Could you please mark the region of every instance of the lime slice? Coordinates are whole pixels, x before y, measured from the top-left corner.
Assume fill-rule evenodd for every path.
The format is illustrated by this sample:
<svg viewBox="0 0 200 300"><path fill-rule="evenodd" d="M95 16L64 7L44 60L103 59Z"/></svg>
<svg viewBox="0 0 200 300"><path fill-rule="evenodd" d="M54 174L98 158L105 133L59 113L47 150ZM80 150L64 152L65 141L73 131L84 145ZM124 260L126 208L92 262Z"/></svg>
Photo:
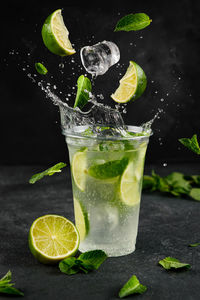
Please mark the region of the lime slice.
<svg viewBox="0 0 200 300"><path fill-rule="evenodd" d="M70 42L68 37L69 33L64 23L63 18L61 13L61 9L58 9L48 16L42 28L42 35L43 41L46 47L53 53L60 56L72 55L76 52L73 48Z"/></svg>
<svg viewBox="0 0 200 300"><path fill-rule="evenodd" d="M136 99L140 97L143 93L146 87L147 83L146 75L145 74L141 67L134 62L130 60L129 66L124 76L121 78L119 87L117 89L114 94L111 95L111 98L115 101L119 103L124 103L135 100Z"/></svg>
<svg viewBox="0 0 200 300"><path fill-rule="evenodd" d="M67 219L61 216L55 215L45 215L35 220L32 225L29 232L29 246L32 253L40 262L50 264L55 263L63 259L71 256L75 254L78 249L80 240L78 232L74 224Z"/></svg>
<svg viewBox="0 0 200 300"><path fill-rule="evenodd" d="M80 190L83 191L85 190L85 185L86 167L86 152L85 154L86 149L82 150L84 151L79 151L74 154L72 162L72 172L75 183Z"/></svg>
<svg viewBox="0 0 200 300"><path fill-rule="evenodd" d="M75 220L76 226L78 230L80 237L80 241L83 241L88 233L89 231L89 224L88 215L86 210L82 203L74 197L74 206Z"/></svg>
<svg viewBox="0 0 200 300"><path fill-rule="evenodd" d="M134 165L135 167L134 161L130 161L121 178L120 187L120 191L121 199L123 203L129 206L133 206L140 202L140 201L139 181L134 171Z"/></svg>
<svg viewBox="0 0 200 300"><path fill-rule="evenodd" d="M93 177L97 179L102 179L102 180L110 178L113 178L122 174L128 163L128 159L129 158L125 157L120 160L115 160L106 162L102 164L96 164L92 166L88 169L88 174Z"/></svg>

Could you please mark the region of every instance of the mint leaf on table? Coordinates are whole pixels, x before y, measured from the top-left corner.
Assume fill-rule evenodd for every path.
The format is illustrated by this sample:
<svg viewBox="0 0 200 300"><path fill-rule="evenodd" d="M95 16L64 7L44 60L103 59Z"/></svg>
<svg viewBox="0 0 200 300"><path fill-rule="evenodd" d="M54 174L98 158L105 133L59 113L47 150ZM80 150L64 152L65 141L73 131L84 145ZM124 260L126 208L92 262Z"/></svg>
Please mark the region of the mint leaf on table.
<svg viewBox="0 0 200 300"><path fill-rule="evenodd" d="M39 173L35 174L30 178L29 183L33 184L37 181L41 179L45 176L52 176L53 174L61 172L61 169L65 167L66 165L66 163L60 162L44 171L43 171Z"/></svg>
<svg viewBox="0 0 200 300"><path fill-rule="evenodd" d="M11 271L8 271L7 274L0 279L0 295L1 293L13 295L24 296L24 293L17 289L13 287L14 283L10 283L11 281L11 275L12 277Z"/></svg>
<svg viewBox="0 0 200 300"><path fill-rule="evenodd" d="M195 200L200 201L200 188L192 188L189 193L189 196Z"/></svg>
<svg viewBox="0 0 200 300"><path fill-rule="evenodd" d="M128 281L121 289L119 292L119 297L122 298L132 294L138 293L140 294L144 293L147 289L147 287L141 284L135 275L133 275Z"/></svg>
<svg viewBox="0 0 200 300"><path fill-rule="evenodd" d="M195 133L190 140L190 138L182 138L178 140L186 147L195 153L200 155L200 147L197 139L197 135Z"/></svg>
<svg viewBox="0 0 200 300"><path fill-rule="evenodd" d="M79 107L81 109L83 108L88 101L90 97L89 94L90 91L91 93L92 87L91 82L89 78L85 77L84 75L80 75L77 81L77 92L74 105L74 108Z"/></svg>
<svg viewBox="0 0 200 300"><path fill-rule="evenodd" d="M172 268L173 269L187 268L188 270L191 266L189 264L185 263L181 263L178 259L170 257L168 257L164 258L165 259L159 261L159 263L164 269L168 270Z"/></svg>
<svg viewBox="0 0 200 300"><path fill-rule="evenodd" d="M37 62L39 63L35 63L35 68L38 73L42 75L46 75L48 72L47 68L41 63Z"/></svg>
<svg viewBox="0 0 200 300"><path fill-rule="evenodd" d="M105 252L101 250L92 250L81 254L78 258L73 257L67 258L61 261L59 264L60 271L66 274L70 275L75 274L80 272L89 273L90 271L97 270L104 261L106 260L107 256Z"/></svg>
<svg viewBox="0 0 200 300"><path fill-rule="evenodd" d="M196 247L200 245L200 242L198 242L196 243L190 244L187 246L192 247Z"/></svg>
<svg viewBox="0 0 200 300"><path fill-rule="evenodd" d="M144 13L136 13L134 14L130 14L125 16L119 20L116 26L114 31L116 32L119 31L135 31L143 29L149 25L152 21L149 17L149 16Z"/></svg>

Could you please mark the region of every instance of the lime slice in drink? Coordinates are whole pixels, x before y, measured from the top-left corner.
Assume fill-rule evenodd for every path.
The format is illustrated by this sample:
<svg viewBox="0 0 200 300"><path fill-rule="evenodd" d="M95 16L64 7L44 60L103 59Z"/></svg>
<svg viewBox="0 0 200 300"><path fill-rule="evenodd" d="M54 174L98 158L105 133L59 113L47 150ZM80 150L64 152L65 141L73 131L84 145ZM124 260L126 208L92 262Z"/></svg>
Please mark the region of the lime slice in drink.
<svg viewBox="0 0 200 300"><path fill-rule="evenodd" d="M115 160L106 162L102 164L96 164L92 166L88 169L88 174L93 177L97 179L102 179L102 180L110 178L113 178L122 174L128 163L128 159L129 158L125 157L120 160Z"/></svg>
<svg viewBox="0 0 200 300"><path fill-rule="evenodd" d="M122 202L127 205L132 206L133 206L140 202L139 182L138 179L135 174L134 169L134 161L130 161L123 174L121 178L120 187L120 194Z"/></svg>
<svg viewBox="0 0 200 300"><path fill-rule="evenodd" d="M63 259L71 256L75 254L78 249L80 240L78 231L74 224L67 219L61 216L55 215L45 215L35 220L32 225L29 232L29 246L32 253L39 261L43 263L50 264L55 263Z"/></svg>
<svg viewBox="0 0 200 300"><path fill-rule="evenodd" d="M115 101L119 103L124 103L135 100L136 99L140 97L143 93L146 87L147 83L146 75L145 74L141 67L134 62L130 60L129 66L124 76L121 78L119 87L117 89L114 94L111 95L111 98Z"/></svg>
<svg viewBox="0 0 200 300"><path fill-rule="evenodd" d="M89 229L89 224L88 215L86 210L82 203L74 197L74 208L75 216L76 226L78 230L80 237L80 241L83 241L88 233Z"/></svg>
<svg viewBox="0 0 200 300"><path fill-rule="evenodd" d="M72 172L75 183L80 190L83 191L84 191L85 187L86 166L87 165L86 160L86 147L83 151L79 151L74 154L72 162Z"/></svg>
<svg viewBox="0 0 200 300"><path fill-rule="evenodd" d="M43 41L46 47L53 53L60 56L72 55L76 52L73 48L70 42L68 37L69 33L64 23L63 18L61 13L61 9L58 9L48 16L42 28L42 35Z"/></svg>

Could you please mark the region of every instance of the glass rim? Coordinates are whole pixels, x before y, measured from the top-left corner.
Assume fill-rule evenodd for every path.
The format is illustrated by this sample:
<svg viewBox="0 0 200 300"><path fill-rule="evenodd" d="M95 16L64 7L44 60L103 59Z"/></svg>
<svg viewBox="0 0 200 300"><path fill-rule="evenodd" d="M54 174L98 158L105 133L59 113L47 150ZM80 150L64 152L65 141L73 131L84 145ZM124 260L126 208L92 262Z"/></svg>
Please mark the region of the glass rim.
<svg viewBox="0 0 200 300"><path fill-rule="evenodd" d="M119 136L103 136L95 135L87 136L82 135L82 132L87 129L90 128L89 125L81 125L79 126L73 126L73 130L70 130L70 128L66 129L65 130L62 126L62 132L64 136L71 138L83 139L83 140L87 139L98 140L110 140L114 141L127 140L137 140L135 141L142 140L148 140L151 135L153 135L153 133L152 129L147 129L149 130L145 131L146 135L134 136L127 137L123 136L117 137ZM144 132L144 128L140 126L126 125L125 126L126 127L125 129L131 132L137 133L141 133ZM106 125L100 124L96 124L96 126L105 127L111 126L112 128L112 125L104 124ZM75 128L78 131L74 131Z"/></svg>

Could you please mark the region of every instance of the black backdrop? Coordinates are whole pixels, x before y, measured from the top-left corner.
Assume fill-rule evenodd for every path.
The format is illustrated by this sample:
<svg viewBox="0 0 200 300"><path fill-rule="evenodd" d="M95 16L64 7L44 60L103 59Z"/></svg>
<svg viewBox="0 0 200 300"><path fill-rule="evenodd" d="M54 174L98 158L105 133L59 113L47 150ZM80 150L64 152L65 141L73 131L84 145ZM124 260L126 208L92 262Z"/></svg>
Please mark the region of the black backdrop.
<svg viewBox="0 0 200 300"><path fill-rule="evenodd" d="M114 66L103 76L98 77L95 84L95 93L103 93L105 97L105 102L113 106L113 102L108 96L118 87L118 81L127 68L129 60L135 60L145 70L148 80L148 85L144 95L133 103L129 103L127 107L127 113L123 116L126 123L137 125L149 120L154 116L158 109L162 108L164 112L154 123L153 127L154 133L148 149L147 162L163 164L178 161L198 161L197 156L182 146L177 139L181 137L190 137L195 133L199 134L200 95L200 23L199 19L200 7L200 2L188 0L176 1L149 1L140 0L128 4L124 1L117 1L98 8L83 2L81 6L74 6L75 3L67 2L60 3L28 1L24 4L10 4L1 14L1 107L0 111L1 129L1 149L0 164L50 164L68 160L67 149L65 142L60 130L58 108L45 98L45 94L41 90L27 75L34 74L34 63L38 61L43 62L49 70L48 80L57 86L55 92L62 91L64 95L73 93L72 87L76 84L78 76L85 73L80 67L79 51L82 46L94 44L103 40L112 40L119 46L121 54L120 67ZM63 13L64 20L70 32L70 39L78 52L72 57L67 57L62 60L48 51L43 44L40 33L42 24L47 16L57 8L64 8ZM146 12L153 20L152 24L144 30L136 32L113 32L116 23L122 16L134 12ZM58 66L62 61L65 65L63 75ZM72 96L70 104L75 100Z"/></svg>

